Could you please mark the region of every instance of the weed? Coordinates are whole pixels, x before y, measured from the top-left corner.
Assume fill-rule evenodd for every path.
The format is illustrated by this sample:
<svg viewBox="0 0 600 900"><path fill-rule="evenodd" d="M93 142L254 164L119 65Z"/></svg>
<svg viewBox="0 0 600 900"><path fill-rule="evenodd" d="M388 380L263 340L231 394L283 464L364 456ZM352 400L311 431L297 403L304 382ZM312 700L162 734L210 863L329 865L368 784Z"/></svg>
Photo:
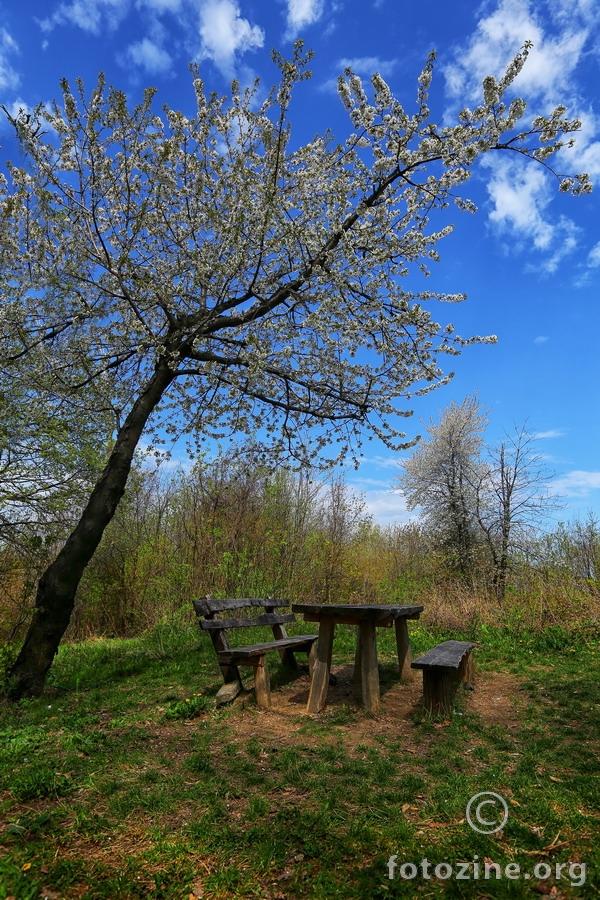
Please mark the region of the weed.
<svg viewBox="0 0 600 900"><path fill-rule="evenodd" d="M193 719L203 714L210 706L211 701L205 696L200 693L194 693L182 700L178 700L170 703L165 713L165 719L169 720L188 719Z"/></svg>

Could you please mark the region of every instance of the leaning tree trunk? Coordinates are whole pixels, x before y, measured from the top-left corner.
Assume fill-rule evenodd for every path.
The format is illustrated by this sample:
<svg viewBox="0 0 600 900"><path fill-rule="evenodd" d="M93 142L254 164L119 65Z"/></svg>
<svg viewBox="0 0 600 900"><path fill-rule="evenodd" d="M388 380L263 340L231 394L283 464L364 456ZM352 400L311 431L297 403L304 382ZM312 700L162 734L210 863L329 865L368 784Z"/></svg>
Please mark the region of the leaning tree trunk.
<svg viewBox="0 0 600 900"><path fill-rule="evenodd" d="M76 526L56 558L45 571L39 582L34 613L26 638L10 674L9 698L15 700L40 694L61 640L68 626L74 606L77 588L86 567L98 546L106 528L113 517L125 489L134 453L148 419L174 377L174 372L161 360L119 431L115 444L105 467Z"/></svg>

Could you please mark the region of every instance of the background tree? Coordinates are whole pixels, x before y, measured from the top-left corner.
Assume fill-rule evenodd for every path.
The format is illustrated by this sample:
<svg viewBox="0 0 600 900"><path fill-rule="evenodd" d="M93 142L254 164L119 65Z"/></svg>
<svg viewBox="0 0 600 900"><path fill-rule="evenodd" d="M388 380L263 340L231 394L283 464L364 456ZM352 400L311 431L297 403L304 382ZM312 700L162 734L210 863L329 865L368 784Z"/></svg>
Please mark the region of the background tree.
<svg viewBox="0 0 600 900"><path fill-rule="evenodd" d="M552 476L544 466L540 456L534 450L535 437L522 426L515 428L514 434L508 437L496 448L489 451L487 458L480 470L479 480L475 483L476 517L487 544L493 567L493 580L498 599L504 599L511 555L523 549L531 539L532 531L539 527L553 509L558 508L558 502L548 491L548 483Z"/></svg>
<svg viewBox="0 0 600 900"><path fill-rule="evenodd" d="M553 573L561 580L570 586L571 579L578 588L583 588L587 592L598 595L600 566L600 522L593 512L589 511L585 518L577 517L570 523L560 523L554 531L540 536L527 547L529 560L546 574Z"/></svg>
<svg viewBox="0 0 600 900"><path fill-rule="evenodd" d="M208 96L194 71L195 116L168 109L157 116L152 89L131 112L123 94L100 81L88 100L80 84L78 99L64 82L62 103L13 121L28 158L26 166L9 165L0 182L0 296L2 300L0 390L9 382L25 386L33 414L50 404L76 397L90 420L110 409L116 425L112 450L76 526L40 580L32 622L13 670L13 698L39 693L70 618L79 582L121 500L136 447L143 433L175 435L181 430L204 438L235 434L259 435L271 453L290 455L301 462L320 457L331 440L343 451L370 428L392 447L405 437L394 427L395 417L406 413L400 401L420 386L430 388L445 382L439 354L455 354L467 342L436 323L424 306L433 299L459 300L460 296L410 292L401 285L412 264L425 266L437 257L436 245L452 226L433 229L429 220L452 201L472 211L471 202L457 195L479 156L493 150L511 151L549 167L549 159L581 124L565 119L563 106L523 127L524 102L516 98L507 107L503 98L526 60L526 46L500 80L485 78L482 106L461 112L455 126L438 126L427 108L433 56L420 76L415 112L408 114L379 75L373 77L371 99L359 78L349 72L339 80L339 93L352 121L352 132L342 146L326 134L297 149L292 146L288 112L293 87L308 76L301 44L290 61L276 56L282 79L261 105L257 85L244 91L234 82L230 99ZM561 190L577 194L591 189L586 175L559 179Z"/></svg>
<svg viewBox="0 0 600 900"><path fill-rule="evenodd" d="M111 428L103 416L87 421L74 404L52 404L34 413L29 402L30 393L10 381L0 393L0 641L14 638L31 614L37 581L77 521L91 488L101 471Z"/></svg>
<svg viewBox="0 0 600 900"><path fill-rule="evenodd" d="M539 527L559 502L547 491L551 476L534 450L535 436L520 426L496 448L485 447L484 434L488 422L487 415L476 396L468 396L461 404L452 403L436 423L428 425L429 439L421 443L403 465L403 472L398 482L404 493L409 510L420 508L424 525L434 545L444 550L451 567L462 575L471 575L478 559L485 549L492 572L493 587L499 600L504 598L510 564L532 544Z"/></svg>
<svg viewBox="0 0 600 900"><path fill-rule="evenodd" d="M431 421L427 428L429 438L418 445L412 456L402 463L403 470L398 482L410 510L420 509L425 524L439 547L444 549L451 567L465 577L472 574L476 548L480 540L477 516L477 487L484 477L481 455L483 448L483 436L487 423L487 416L476 395L465 398L460 404L452 403L441 416L438 423Z"/></svg>

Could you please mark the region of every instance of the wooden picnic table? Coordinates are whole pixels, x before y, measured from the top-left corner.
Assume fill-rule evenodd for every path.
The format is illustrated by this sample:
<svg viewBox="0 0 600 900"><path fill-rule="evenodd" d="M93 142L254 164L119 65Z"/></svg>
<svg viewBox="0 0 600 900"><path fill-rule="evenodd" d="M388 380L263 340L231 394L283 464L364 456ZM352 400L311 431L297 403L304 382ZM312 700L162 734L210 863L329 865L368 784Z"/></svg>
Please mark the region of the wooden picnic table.
<svg viewBox="0 0 600 900"><path fill-rule="evenodd" d="M293 612L302 614L306 622L319 622L319 634L316 653L313 667L307 711L311 714L319 713L325 706L331 670L332 650L336 624L348 624L357 626L357 637L354 680L362 685L363 703L369 712L377 713L380 702L379 677L376 640L376 628L381 627L395 627L400 676L404 680L409 680L414 676L411 667L412 658L407 625L407 619L418 619L424 606L396 606L384 604L350 604L299 603L291 605Z"/></svg>

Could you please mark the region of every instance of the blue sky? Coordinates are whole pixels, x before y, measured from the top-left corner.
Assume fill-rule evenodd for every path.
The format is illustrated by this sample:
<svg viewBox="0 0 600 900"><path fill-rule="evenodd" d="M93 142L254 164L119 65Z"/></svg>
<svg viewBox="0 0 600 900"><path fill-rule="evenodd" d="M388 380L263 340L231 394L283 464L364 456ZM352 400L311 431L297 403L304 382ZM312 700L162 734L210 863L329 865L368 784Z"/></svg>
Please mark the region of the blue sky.
<svg viewBox="0 0 600 900"><path fill-rule="evenodd" d="M439 120L474 102L484 75L498 75L526 39L535 46L515 88L534 113L546 113L561 101L584 123L574 149L558 162L564 174L586 171L600 183L600 5L594 0L502 0L489 3L383 0L217 0L0 0L0 102L13 113L59 95L59 80L81 77L91 89L100 70L135 101L145 86L157 86L160 100L183 110L194 108L188 62L197 60L209 89L224 92L233 76L245 83L258 76L269 86L276 74L270 59L271 47L288 54L294 37L302 37L315 52L312 80L299 89L292 112L296 142L302 142L328 127L341 138L348 132L348 121L335 92L336 77L348 65L365 78L378 70L407 106L415 97L417 77L431 48L439 53L431 104ZM414 418L407 423L409 434L423 433L425 423L451 403L475 392L490 411L489 442L500 440L516 423L539 435L538 450L556 474L553 487L565 504L559 519L600 511L600 420L597 396L600 368L597 344L600 331L600 224L598 191L580 199L561 196L539 167L498 159L479 167L467 193L480 207L476 217L452 211L455 233L440 244L441 259L426 287L468 294L466 303L440 308L435 317L455 323L460 334L498 334L498 344L469 347L455 362L455 379L446 387L414 402ZM400 457L373 442L359 471L347 473L349 482L364 495L377 522L402 522L408 517L400 496L390 491ZM14 155L12 135L3 121L0 128L1 157Z"/></svg>

